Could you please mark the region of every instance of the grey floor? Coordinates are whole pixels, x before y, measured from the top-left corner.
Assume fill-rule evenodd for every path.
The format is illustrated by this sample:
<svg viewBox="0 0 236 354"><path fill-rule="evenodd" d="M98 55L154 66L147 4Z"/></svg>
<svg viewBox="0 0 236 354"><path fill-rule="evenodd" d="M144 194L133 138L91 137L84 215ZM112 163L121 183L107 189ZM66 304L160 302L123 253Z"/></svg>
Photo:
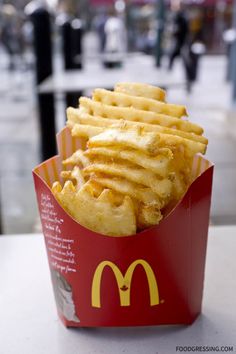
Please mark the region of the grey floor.
<svg viewBox="0 0 236 354"><path fill-rule="evenodd" d="M37 229L38 221L37 209L31 172L32 168L40 161L38 143L39 139L33 75L32 71L24 71L20 70L10 74L6 68L6 63L0 53L0 192L3 228L5 233L24 233L33 232ZM168 100L174 103L186 104L188 108L190 119L201 124L205 129L205 133L209 140L209 145L207 157L215 163L215 170L211 216L211 223L216 224L236 224L236 112L233 111L231 101L231 87L225 82L226 62L224 57L206 57L201 60L199 80L195 85L191 94L187 95L183 87L168 90ZM62 125L64 117L63 106L59 101L59 111L57 125L59 130ZM182 62L176 62L172 75L182 76Z"/></svg>

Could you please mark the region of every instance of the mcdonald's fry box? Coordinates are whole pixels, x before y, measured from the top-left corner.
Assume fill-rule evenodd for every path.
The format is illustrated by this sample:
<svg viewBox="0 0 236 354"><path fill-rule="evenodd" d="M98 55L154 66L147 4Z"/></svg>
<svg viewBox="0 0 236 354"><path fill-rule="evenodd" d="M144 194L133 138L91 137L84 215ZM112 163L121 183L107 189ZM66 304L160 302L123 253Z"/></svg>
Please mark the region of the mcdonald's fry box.
<svg viewBox="0 0 236 354"><path fill-rule="evenodd" d="M35 168L33 172L39 208L58 313L65 326L69 327L92 326L134 326L172 324L191 324L201 312L209 216L213 170L212 164L204 158L197 156L194 162L192 171L195 179L185 195L172 212L157 225L135 235L123 237L111 237L96 233L80 225L69 215L62 208L54 197L50 189L53 182L60 179L61 161L72 154L75 150L79 148L81 143L78 139L71 138L69 128L64 128L58 136L59 155L48 160Z"/></svg>

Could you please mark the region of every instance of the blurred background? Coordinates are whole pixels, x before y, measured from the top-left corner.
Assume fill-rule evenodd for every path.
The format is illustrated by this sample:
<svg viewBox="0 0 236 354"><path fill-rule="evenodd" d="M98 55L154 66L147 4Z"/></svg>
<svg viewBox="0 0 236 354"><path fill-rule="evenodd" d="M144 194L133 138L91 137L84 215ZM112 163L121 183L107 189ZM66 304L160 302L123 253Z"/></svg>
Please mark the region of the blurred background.
<svg viewBox="0 0 236 354"><path fill-rule="evenodd" d="M40 162L56 153L55 134L65 125L65 108L69 105L76 106L79 95L90 95L92 89L98 86L110 89L118 79L122 81L140 81L161 86L167 90L168 102L186 104L191 120L202 125L209 140L207 156L215 165L211 219L211 224L236 224L236 5L236 0L59 0L37 1L16 0L8 1L0 0L0 201L0 233L10 234L35 232L40 230L40 226L31 170Z"/></svg>

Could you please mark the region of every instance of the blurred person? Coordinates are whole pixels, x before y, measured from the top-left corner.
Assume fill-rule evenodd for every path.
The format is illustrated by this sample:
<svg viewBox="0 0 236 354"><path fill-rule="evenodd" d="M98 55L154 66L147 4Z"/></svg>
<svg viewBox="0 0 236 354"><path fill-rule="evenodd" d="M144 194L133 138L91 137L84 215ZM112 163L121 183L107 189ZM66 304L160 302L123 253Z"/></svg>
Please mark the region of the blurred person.
<svg viewBox="0 0 236 354"><path fill-rule="evenodd" d="M192 85L197 79L199 63L199 59L205 52L205 46L202 42L196 41L194 40L196 39L190 39L187 45L183 48L182 55L184 63L187 85L187 91L191 93Z"/></svg>
<svg viewBox="0 0 236 354"><path fill-rule="evenodd" d="M201 55L205 52L205 47L203 43L199 41L199 36L201 32L199 22L197 27L196 25L193 34L190 30L190 24L179 2L178 1L173 4L178 5L174 9L173 25L172 38L172 44L170 52L169 61L169 69L172 69L174 61L177 57L181 57L184 65L187 87L187 91L191 92L193 82L197 79L199 59Z"/></svg>
<svg viewBox="0 0 236 354"><path fill-rule="evenodd" d="M107 16L104 10L103 12L98 13L94 18L92 25L98 35L100 44L100 51L103 52L104 52L105 48L106 38L105 29L105 25L107 20Z"/></svg>
<svg viewBox="0 0 236 354"><path fill-rule="evenodd" d="M123 55L126 50L126 31L125 27L124 22L121 18L116 15L115 9L111 8L110 12L104 27L105 35L105 44L104 51L107 56L107 60L105 61L105 65L109 67L118 66L121 64L121 60Z"/></svg>
<svg viewBox="0 0 236 354"><path fill-rule="evenodd" d="M1 42L4 48L8 55L9 59L9 70L15 70L15 56L18 55L22 56L24 49L24 40L22 34L22 29L23 21L19 14L14 6L10 4L6 4L1 7Z"/></svg>
<svg viewBox="0 0 236 354"><path fill-rule="evenodd" d="M169 70L171 70L173 66L174 60L179 56L181 56L181 52L183 48L186 43L188 36L189 30L188 21L182 9L181 11L180 5L176 8L174 8L174 13L172 23L172 30L171 47L169 55Z"/></svg>

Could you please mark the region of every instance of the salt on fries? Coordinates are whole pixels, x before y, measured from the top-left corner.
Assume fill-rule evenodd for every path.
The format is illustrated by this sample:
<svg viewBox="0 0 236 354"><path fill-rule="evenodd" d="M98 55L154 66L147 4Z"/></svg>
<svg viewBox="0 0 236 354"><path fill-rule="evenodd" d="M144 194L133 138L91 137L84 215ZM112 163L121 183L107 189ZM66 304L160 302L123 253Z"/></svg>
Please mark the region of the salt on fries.
<svg viewBox="0 0 236 354"><path fill-rule="evenodd" d="M98 89L94 91L92 99L81 97L79 101L79 108L68 107L67 112L67 123L73 137L87 138L87 148L83 150L79 149L63 161L63 165L67 170L61 172L61 177L65 180L64 187L58 181L53 184L52 190L56 198L70 215L82 225L92 230L106 235L115 236L131 235L146 228L159 223L183 196L192 181L191 172L193 158L196 153L205 153L208 141L203 135L203 128L180 117L188 115L184 106L165 103L165 92L160 88L145 84L123 82L116 85L113 91Z"/></svg>

